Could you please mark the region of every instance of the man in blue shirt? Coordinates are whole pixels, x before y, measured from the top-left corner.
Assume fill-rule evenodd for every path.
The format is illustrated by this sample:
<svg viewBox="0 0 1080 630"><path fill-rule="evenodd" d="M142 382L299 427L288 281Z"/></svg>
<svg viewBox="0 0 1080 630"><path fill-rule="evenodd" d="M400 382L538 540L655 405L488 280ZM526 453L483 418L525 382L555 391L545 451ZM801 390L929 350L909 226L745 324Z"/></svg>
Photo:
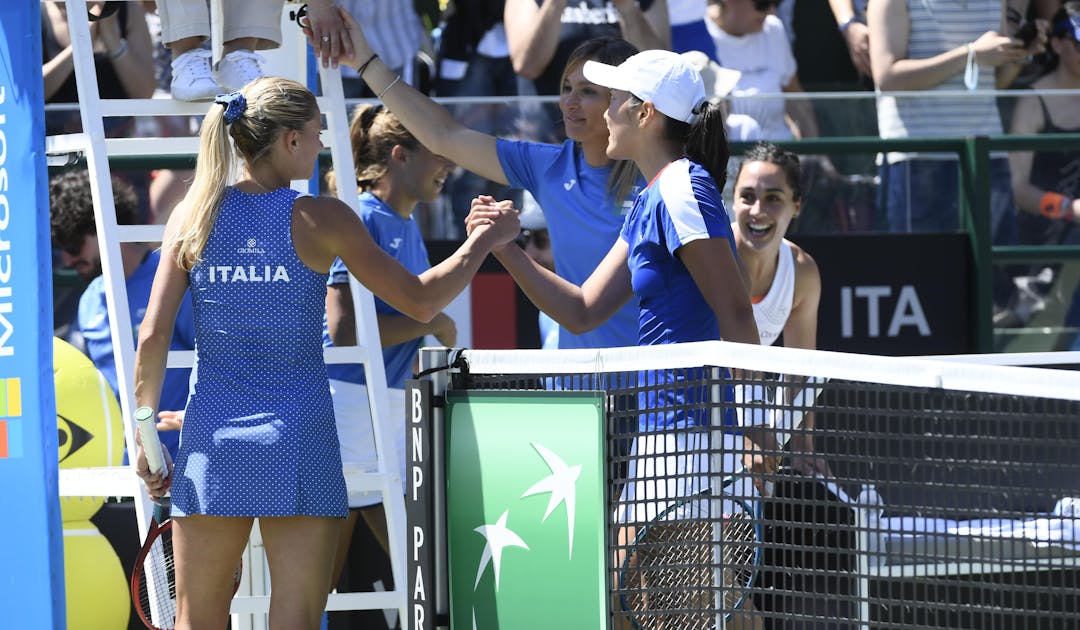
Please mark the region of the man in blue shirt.
<svg viewBox="0 0 1080 630"><path fill-rule="evenodd" d="M53 245L60 250L60 263L76 271L83 279L91 281L79 300L77 325L86 343L86 352L111 385L115 393L119 394L110 323L95 224L95 217L88 173L84 170L74 170L57 175L50 179L51 234ZM145 315L153 280L161 253L143 243L121 243L120 247L134 337ZM186 405L191 369L169 369L162 388L160 410L182 412ZM137 201L133 187L114 175L112 183L118 225L135 224ZM178 314L171 346L173 350L194 350L195 342L190 297L185 297ZM161 424L161 440L175 458L179 442L179 422Z"/></svg>

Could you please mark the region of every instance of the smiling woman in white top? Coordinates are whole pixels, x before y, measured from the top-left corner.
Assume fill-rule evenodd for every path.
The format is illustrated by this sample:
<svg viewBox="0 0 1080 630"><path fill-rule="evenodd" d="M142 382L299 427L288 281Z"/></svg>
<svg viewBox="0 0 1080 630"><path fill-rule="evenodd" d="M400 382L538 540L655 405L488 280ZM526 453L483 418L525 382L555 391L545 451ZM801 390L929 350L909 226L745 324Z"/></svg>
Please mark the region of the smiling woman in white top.
<svg viewBox="0 0 1080 630"><path fill-rule="evenodd" d="M733 207L734 216L733 231L738 255L748 279L755 320L762 345L773 345L782 335L784 347L816 349L817 315L821 292L821 282L817 264L808 253L784 237L786 230L800 210L799 157L772 144L760 143L745 152L736 177ZM791 441L792 466L804 475L829 474L827 463L821 458L807 456L814 452L812 432L796 432ZM805 430L813 429L813 414L806 414L801 427Z"/></svg>

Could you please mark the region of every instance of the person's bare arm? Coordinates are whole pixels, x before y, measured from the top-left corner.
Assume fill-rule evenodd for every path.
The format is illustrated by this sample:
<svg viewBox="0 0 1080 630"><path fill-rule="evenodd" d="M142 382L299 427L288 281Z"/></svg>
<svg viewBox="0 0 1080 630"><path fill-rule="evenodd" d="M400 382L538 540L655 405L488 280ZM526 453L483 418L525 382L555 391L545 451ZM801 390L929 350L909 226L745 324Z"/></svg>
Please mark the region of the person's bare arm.
<svg viewBox="0 0 1080 630"><path fill-rule="evenodd" d="M189 285L188 273L177 265L174 249L164 245L156 272L144 319L139 327L134 370L134 394L136 407L149 407L156 410L159 403L176 317ZM169 484L165 471L150 476L145 456L139 441L135 455L138 473L153 496L162 496ZM171 221L166 227L166 243L175 228L175 224ZM166 452L167 469L171 469L171 460Z"/></svg>
<svg viewBox="0 0 1080 630"><path fill-rule="evenodd" d="M1029 213L1039 214L1039 201L1044 191L1030 183L1031 169L1033 161L1033 151L1009 151L1008 157L1015 201L1018 208ZM1038 134L1045 126L1043 111L1036 96L1025 96L1018 101L1014 110L1009 132L1010 135Z"/></svg>
<svg viewBox="0 0 1080 630"><path fill-rule="evenodd" d="M1015 202L1019 210L1039 215L1042 196L1049 191L1033 185L1030 180L1034 155L1032 151L1010 151L1008 156ZM1025 96L1017 103L1009 130L1010 135L1033 135L1042 132L1048 122L1044 120L1044 112L1037 96ZM1080 222L1080 198L1072 198L1064 220Z"/></svg>
<svg viewBox="0 0 1080 630"><path fill-rule="evenodd" d="M854 67L862 75L871 76L869 50L869 27L861 22L852 20L856 15L853 0L829 0L830 9L838 26L848 24L841 32L847 46Z"/></svg>
<svg viewBox="0 0 1080 630"><path fill-rule="evenodd" d="M341 201L333 198L299 198L294 204L293 241L300 259L313 269L329 269L334 257L340 257L350 272L365 286L400 312L422 322L429 322L467 286L492 247L509 242L521 232L516 210L511 209L496 209L487 215L485 224L476 229L456 252L439 264L416 277L375 243L358 216Z"/></svg>
<svg viewBox="0 0 1080 630"><path fill-rule="evenodd" d="M74 71L73 60L73 48L69 45L43 64L44 97L45 101L49 101L68 79Z"/></svg>
<svg viewBox="0 0 1080 630"><path fill-rule="evenodd" d="M667 0L654 0L646 11L641 10L637 0L611 0L620 16L620 29L622 37L640 50L657 49L671 49L671 30L667 4Z"/></svg>
<svg viewBox="0 0 1080 630"><path fill-rule="evenodd" d="M795 136L799 138L819 137L819 131L813 107L809 100L804 98L788 98L785 102L785 112L796 128ZM803 89L796 76L792 76L788 84L782 87L782 91L789 93L802 93Z"/></svg>
<svg viewBox="0 0 1080 630"><path fill-rule="evenodd" d="M177 265L174 248L163 246L144 318L138 329L138 339L135 362L134 391L137 406L147 406L157 409L166 368L167 355L171 344L176 317L189 285L188 273ZM175 225L171 221L166 227L166 242Z"/></svg>
<svg viewBox="0 0 1080 630"><path fill-rule="evenodd" d="M518 247L511 245L493 252L528 298L542 311L546 313L573 334L582 334L604 323L629 301L633 293L629 271L626 263L627 247L625 242L620 238L582 286L577 286L538 264Z"/></svg>
<svg viewBox="0 0 1080 630"><path fill-rule="evenodd" d="M633 291L627 261L627 244L619 238L584 284L579 287L540 265L519 247L512 244L494 248L492 252L512 276L527 297L540 309L572 333L579 334L593 329L606 321L632 297ZM470 213L466 220L466 230L471 236L492 212L510 202L506 201L497 202L490 196L483 195L473 200Z"/></svg>
<svg viewBox="0 0 1080 630"><path fill-rule="evenodd" d="M434 335L439 342L447 346L454 346L457 336L456 323L445 313L440 312L429 323L421 322L400 314L376 314L382 348L389 347L428 335ZM356 344L356 332L354 311L350 287L346 284L335 284L327 287L326 308L329 335L335 346L350 346Z"/></svg>
<svg viewBox="0 0 1080 630"><path fill-rule="evenodd" d="M511 62L516 73L526 79L534 80L542 74L551 62L557 49L562 26L561 17L568 0L545 0L538 6L534 0L506 0L504 7L504 23Z"/></svg>
<svg viewBox="0 0 1080 630"><path fill-rule="evenodd" d="M820 274L816 263L809 254L793 244L791 245L795 258L795 285L792 309L785 325L783 334L785 347L816 349L816 337L821 290ZM813 437L814 419L814 412L807 412L803 417L801 425L791 438L790 447L793 468L806 476L819 475L832 476L826 459L814 454L815 448ZM799 389L790 387L790 392L793 396Z"/></svg>
<svg viewBox="0 0 1080 630"><path fill-rule="evenodd" d="M868 23L870 30L870 58L874 81L882 91L904 91L929 89L964 71L967 63L967 46L961 46L926 59L907 59L910 28L910 21L905 0L875 0L868 5ZM995 31L988 31L972 42L977 64L995 66L1025 58L1027 53L1016 41Z"/></svg>
<svg viewBox="0 0 1080 630"><path fill-rule="evenodd" d="M126 34L121 40L117 14L100 21L98 35L104 45L126 94L131 98L143 99L152 97L157 85L154 74L153 53L153 45L142 6L137 3L128 3ZM127 50L123 50L125 40Z"/></svg>
<svg viewBox="0 0 1080 630"><path fill-rule="evenodd" d="M795 285L792 309L784 327L784 347L817 349L816 336L818 325L818 311L821 294L821 285L820 274L816 263L809 254L792 244L792 249L795 256Z"/></svg>
<svg viewBox="0 0 1080 630"><path fill-rule="evenodd" d="M152 43L145 20L145 14L140 4L130 2L127 13L126 36L122 38L118 13L89 23L91 40L100 47L104 47L103 53L110 58L120 82L129 98L151 98L156 87L153 62ZM73 48L70 44L43 65L44 94L46 100L52 98L74 71ZM53 29L61 28L71 35L67 24L54 24ZM50 19L55 19L55 15L50 12Z"/></svg>
<svg viewBox="0 0 1080 630"><path fill-rule="evenodd" d="M695 283L717 318L720 336L723 340L759 345L760 338L754 317L747 286L738 262L726 239L717 238L695 240L680 247L676 254L694 278Z"/></svg>
<svg viewBox="0 0 1080 630"><path fill-rule="evenodd" d="M394 82L399 78L379 59L374 59L364 70L362 77L368 85L411 133L428 149L485 178L501 184L509 183L498 158L495 137L470 129L459 122L443 107L402 81ZM338 9L347 26L353 46L354 56L350 58L343 54L338 62L358 68L372 58L373 52L355 20L343 9Z"/></svg>
<svg viewBox="0 0 1080 630"><path fill-rule="evenodd" d="M447 346L453 346L456 342L457 333L456 324L445 312L440 312L429 322L420 322L403 315L378 314L377 318L381 340L383 347L389 347L430 335L434 336L441 343Z"/></svg>
<svg viewBox="0 0 1080 630"><path fill-rule="evenodd" d="M701 293L717 318L720 337L725 341L738 342L756 345L760 343L760 338L754 317L747 284L740 265L726 239L719 238L697 239L677 249L676 254L689 271ZM774 474L778 467L778 445L774 433L766 426L744 426L742 431L747 443L748 450L743 456L744 465L755 475L754 482L763 491L765 478L760 475ZM736 370L733 377L739 379L749 376Z"/></svg>

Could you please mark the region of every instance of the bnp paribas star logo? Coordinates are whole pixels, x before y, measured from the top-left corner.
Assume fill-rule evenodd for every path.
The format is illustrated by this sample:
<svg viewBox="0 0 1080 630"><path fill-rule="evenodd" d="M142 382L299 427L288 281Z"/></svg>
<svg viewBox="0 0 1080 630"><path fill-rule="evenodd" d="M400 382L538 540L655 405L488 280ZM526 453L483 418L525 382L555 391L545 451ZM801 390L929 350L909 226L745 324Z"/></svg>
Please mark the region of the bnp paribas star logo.
<svg viewBox="0 0 1080 630"><path fill-rule="evenodd" d="M546 627L561 620L575 619L577 628L590 605L597 607L604 591L604 504L601 435L595 421L563 423L565 407L555 411L547 406L545 420L531 425L526 432L520 423L486 422L480 417L473 430L458 442L465 451L454 451L455 434L451 441L449 514L451 543L451 606L455 624L476 629ZM537 598L538 589L545 591L545 597Z"/></svg>
<svg viewBox="0 0 1080 630"><path fill-rule="evenodd" d="M568 466L558 455L541 445L534 443L532 445L550 468L551 474L538 481L522 494L521 498L539 494L549 494L550 498L541 521L545 522L559 504L566 504L567 556L572 558L575 505L575 486L582 469L581 465ZM494 570L495 590L498 593L501 561L503 549L508 546L520 547L527 550L528 546L518 534L508 528L506 524L510 513L507 509L495 523L483 525L474 529L487 540L479 562L474 588L478 586L486 568L490 563Z"/></svg>

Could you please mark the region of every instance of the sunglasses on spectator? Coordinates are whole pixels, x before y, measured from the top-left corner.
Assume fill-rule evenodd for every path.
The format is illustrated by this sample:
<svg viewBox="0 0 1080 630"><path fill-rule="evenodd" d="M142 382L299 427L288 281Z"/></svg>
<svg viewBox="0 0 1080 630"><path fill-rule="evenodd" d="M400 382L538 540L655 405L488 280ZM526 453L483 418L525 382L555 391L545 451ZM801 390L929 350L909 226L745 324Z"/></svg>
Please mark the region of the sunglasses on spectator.
<svg viewBox="0 0 1080 630"><path fill-rule="evenodd" d="M776 0L754 0L753 5L756 11L764 13L770 12L774 7L778 6L779 2Z"/></svg>

